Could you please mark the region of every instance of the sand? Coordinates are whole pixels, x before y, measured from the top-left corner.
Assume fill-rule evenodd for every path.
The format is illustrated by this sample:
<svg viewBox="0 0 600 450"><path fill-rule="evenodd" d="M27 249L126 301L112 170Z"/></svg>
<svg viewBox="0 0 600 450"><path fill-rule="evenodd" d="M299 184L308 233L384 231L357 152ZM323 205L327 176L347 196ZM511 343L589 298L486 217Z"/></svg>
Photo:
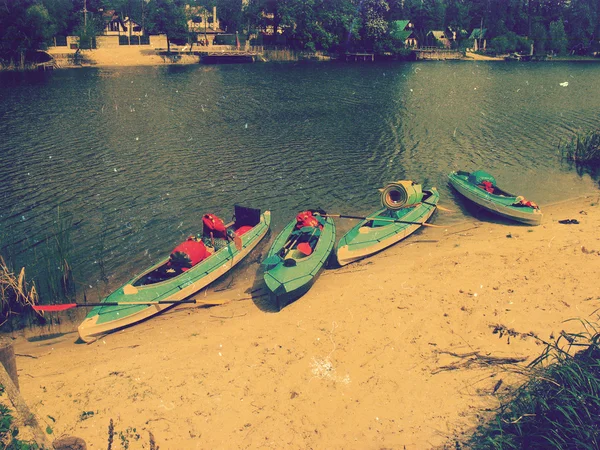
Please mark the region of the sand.
<svg viewBox="0 0 600 450"><path fill-rule="evenodd" d="M600 299L597 282L600 269L600 192L582 198L543 207L545 215L542 226L529 227L498 220L487 214L448 221L449 213L437 211L432 221L444 228L427 228L374 257L340 268L325 271L307 295L275 314L262 296L250 300L248 292L260 288L260 267L253 261L245 275L234 276L230 290L202 292L198 295L232 299L219 307L180 306L148 321L104 337L91 344L77 343L76 332L38 338L17 335L15 346L22 395L43 421L53 428L53 436L74 435L83 438L90 449L107 448L111 418L115 432L112 448L152 449L150 434L161 449L306 448L349 449L419 449L449 446L469 432L499 404L499 395L525 379L502 364L485 365L474 355L522 359L521 368L540 354L544 347L534 336L547 340L563 331L582 330L575 318L596 320ZM559 224L560 219L577 219L579 224Z"/></svg>
<svg viewBox="0 0 600 450"><path fill-rule="evenodd" d="M92 50L82 50L81 53L82 62L81 66L88 67L114 67L147 66L198 64L200 60L199 57L192 54L187 54L179 55L175 58L161 55L153 48L133 46L114 46L110 47L102 47ZM68 49L61 47L52 47L48 51L57 61L61 68L80 67L72 65L68 58L68 55L74 55L76 50ZM221 47L214 46L209 47L194 47L194 50L210 49L214 50ZM182 47L172 46L171 50L176 51Z"/></svg>

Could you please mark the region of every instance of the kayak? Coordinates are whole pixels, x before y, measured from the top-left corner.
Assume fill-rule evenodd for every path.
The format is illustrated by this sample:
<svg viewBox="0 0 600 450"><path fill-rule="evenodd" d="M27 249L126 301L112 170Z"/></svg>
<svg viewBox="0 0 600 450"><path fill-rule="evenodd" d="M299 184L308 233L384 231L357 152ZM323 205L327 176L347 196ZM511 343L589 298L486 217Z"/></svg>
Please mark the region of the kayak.
<svg viewBox="0 0 600 450"><path fill-rule="evenodd" d="M229 235L235 235L235 242L231 239L214 239L212 235L207 241L208 252L206 257L181 273L169 274L174 271L169 268L173 258L174 253L137 275L108 296L102 302L110 303L119 302L118 306L97 306L92 309L78 328L80 338L85 342L90 342L103 335L152 317L177 304L159 304L143 305L138 303L148 302L181 301L192 295L231 270L238 263L249 254L266 234L270 226L271 216L270 210L262 213L257 209L247 208L235 205L235 220L225 226ZM133 305L122 305L129 302ZM210 248L211 240L214 248Z"/></svg>
<svg viewBox="0 0 600 450"><path fill-rule="evenodd" d="M522 196L515 195L503 190L496 186L495 178L485 172L480 170L471 173L463 171L452 172L448 175L450 184L454 188L462 195L471 201L491 212L513 220L521 222L530 225L540 225L543 215L538 206L534 203L527 200Z"/></svg>
<svg viewBox="0 0 600 450"><path fill-rule="evenodd" d="M339 265L342 266L374 254L406 238L420 228L433 214L439 201L439 194L436 188L422 191L422 198L416 203L404 206L395 210L385 207L371 214L347 232L339 241L336 254Z"/></svg>
<svg viewBox="0 0 600 450"><path fill-rule="evenodd" d="M262 264L265 269L264 274L264 280L270 297L277 305L280 310L288 304L296 300L307 292L313 284L331 255L335 239L335 225L332 218L326 217L323 211L309 210L319 224L301 226L298 218L302 213L288 224L276 238Z"/></svg>

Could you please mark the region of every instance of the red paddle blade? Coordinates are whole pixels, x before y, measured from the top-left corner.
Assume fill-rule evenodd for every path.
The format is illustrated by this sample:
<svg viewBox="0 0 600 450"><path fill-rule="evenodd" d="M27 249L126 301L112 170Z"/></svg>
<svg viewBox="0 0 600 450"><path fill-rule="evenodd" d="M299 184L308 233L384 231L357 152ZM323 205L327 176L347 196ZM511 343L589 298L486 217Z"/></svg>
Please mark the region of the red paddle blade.
<svg viewBox="0 0 600 450"><path fill-rule="evenodd" d="M308 242L304 242L299 244L298 243L297 250L299 251L306 256L309 256L311 253L312 255L312 249Z"/></svg>
<svg viewBox="0 0 600 450"><path fill-rule="evenodd" d="M70 304L66 304L44 305L33 305L33 309L36 311L42 311L42 312L46 311L48 312L61 311L77 307L77 303L71 303Z"/></svg>

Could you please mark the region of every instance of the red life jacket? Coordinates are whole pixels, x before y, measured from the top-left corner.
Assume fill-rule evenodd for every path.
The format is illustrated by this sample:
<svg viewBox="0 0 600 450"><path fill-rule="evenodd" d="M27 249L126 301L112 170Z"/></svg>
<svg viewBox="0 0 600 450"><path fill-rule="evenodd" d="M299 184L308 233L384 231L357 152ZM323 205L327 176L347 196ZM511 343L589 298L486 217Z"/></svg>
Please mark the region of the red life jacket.
<svg viewBox="0 0 600 450"><path fill-rule="evenodd" d="M312 212L307 210L308 211L303 211L299 213L296 217L296 229L300 229L304 227L316 227L320 225L318 220L314 217Z"/></svg>
<svg viewBox="0 0 600 450"><path fill-rule="evenodd" d="M186 271L190 268L194 266L207 257L207 251L203 241L197 241L191 237L187 240L175 247L170 256L169 267L178 266L182 271Z"/></svg>
<svg viewBox="0 0 600 450"><path fill-rule="evenodd" d="M209 235L212 233L213 237L226 239L226 228L222 219L213 214L205 214L203 217L203 232L205 235Z"/></svg>
<svg viewBox="0 0 600 450"><path fill-rule="evenodd" d="M493 193L494 191L494 187L492 183L490 181L484 180L480 185L481 188L486 191L490 193Z"/></svg>

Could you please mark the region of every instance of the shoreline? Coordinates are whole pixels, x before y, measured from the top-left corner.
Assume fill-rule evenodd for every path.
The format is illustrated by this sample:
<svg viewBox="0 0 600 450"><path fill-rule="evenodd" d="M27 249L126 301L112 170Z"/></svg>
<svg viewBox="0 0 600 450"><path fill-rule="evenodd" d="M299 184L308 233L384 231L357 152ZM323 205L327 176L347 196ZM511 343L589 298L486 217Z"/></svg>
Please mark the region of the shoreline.
<svg viewBox="0 0 600 450"><path fill-rule="evenodd" d="M110 418L136 449L148 444L150 431L161 448L249 448L264 447L308 448L364 448L370 445L394 448L433 448L463 437L500 402L497 396L523 380L506 366L478 364L469 354L525 358L524 366L544 349L533 336L548 340L564 331L579 331L578 321L564 322L574 318L596 320L600 299L597 292L597 264L600 260L600 191L587 196L543 206L544 220L541 226L527 227L485 214L440 228L426 228L375 256L344 267L325 271L307 294L278 313L270 313L262 297L249 297L261 282L260 267L234 277L231 289L198 293L231 301L214 308L181 306L155 318L84 345L75 343L76 333L53 335L58 329L46 329L46 336L16 335L15 346L22 395L41 417L53 416L54 437L70 434L84 438L91 449L105 446ZM431 223L444 226L446 212L437 211ZM559 220L577 218L580 224L560 225Z"/></svg>
<svg viewBox="0 0 600 450"><path fill-rule="evenodd" d="M175 47L171 56L160 54L160 49L146 48L135 46L123 46L119 47L102 47L92 50L81 50L81 60L79 64L74 63L74 56L77 50L60 47L53 47L45 51L54 58L55 65L52 69L66 69L88 67L108 68L113 67L129 67L202 64L199 55L183 54ZM423 59L419 61L500 61L509 62L503 57L492 57L470 52L466 52L462 58L438 59ZM556 57L549 60L540 62L600 62L600 58L588 57ZM0 67L0 72L24 72L40 70L35 64L27 68L21 69L14 67ZM274 62L286 61L293 62L299 61L297 57L286 59L278 55ZM323 61L336 61L340 58L313 58L308 59ZM206 50L219 51L226 51L218 47L197 47ZM272 62L262 57L257 60L263 62Z"/></svg>

